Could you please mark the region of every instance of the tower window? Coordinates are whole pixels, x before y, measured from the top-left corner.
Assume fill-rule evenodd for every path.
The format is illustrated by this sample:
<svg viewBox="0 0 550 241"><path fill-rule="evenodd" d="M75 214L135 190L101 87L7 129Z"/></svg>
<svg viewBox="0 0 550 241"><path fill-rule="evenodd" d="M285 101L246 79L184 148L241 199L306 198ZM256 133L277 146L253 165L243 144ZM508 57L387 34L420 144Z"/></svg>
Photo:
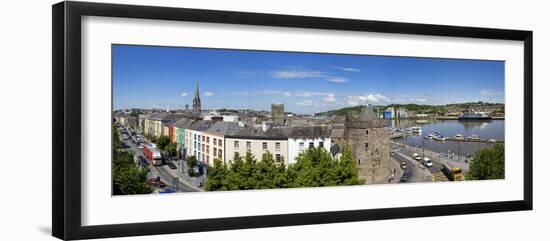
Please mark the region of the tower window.
<svg viewBox="0 0 550 241"><path fill-rule="evenodd" d="M369 147L368 143L365 143L365 149L368 149L368 145Z"/></svg>

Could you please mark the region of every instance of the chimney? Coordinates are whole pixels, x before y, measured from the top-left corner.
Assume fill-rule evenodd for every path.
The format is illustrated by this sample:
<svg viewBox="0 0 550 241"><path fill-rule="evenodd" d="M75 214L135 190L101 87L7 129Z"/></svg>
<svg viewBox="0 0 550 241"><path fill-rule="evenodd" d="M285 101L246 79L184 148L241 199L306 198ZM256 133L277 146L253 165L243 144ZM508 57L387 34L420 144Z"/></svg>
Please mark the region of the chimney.
<svg viewBox="0 0 550 241"><path fill-rule="evenodd" d="M264 132L271 128L271 127L273 124L274 123L270 123L265 121L263 122L262 123L262 131L264 131Z"/></svg>

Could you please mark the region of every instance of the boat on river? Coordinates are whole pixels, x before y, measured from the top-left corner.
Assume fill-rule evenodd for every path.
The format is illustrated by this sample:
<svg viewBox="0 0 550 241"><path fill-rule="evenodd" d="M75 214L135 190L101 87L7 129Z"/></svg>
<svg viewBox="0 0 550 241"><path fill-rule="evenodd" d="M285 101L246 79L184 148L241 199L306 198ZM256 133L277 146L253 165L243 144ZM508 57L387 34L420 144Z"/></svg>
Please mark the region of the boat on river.
<svg viewBox="0 0 550 241"><path fill-rule="evenodd" d="M441 133L437 132L434 132L433 137L434 140L443 141L447 140L446 139L446 137L444 137Z"/></svg>
<svg viewBox="0 0 550 241"><path fill-rule="evenodd" d="M410 128L411 132L417 134L421 134L422 132L422 131L421 127L415 126L414 126Z"/></svg>
<svg viewBox="0 0 550 241"><path fill-rule="evenodd" d="M457 134L452 138L455 140L461 141L465 140L465 137L461 134Z"/></svg>
<svg viewBox="0 0 550 241"><path fill-rule="evenodd" d="M468 137L467 136L467 140L472 141L480 141L480 137L477 135L473 135Z"/></svg>

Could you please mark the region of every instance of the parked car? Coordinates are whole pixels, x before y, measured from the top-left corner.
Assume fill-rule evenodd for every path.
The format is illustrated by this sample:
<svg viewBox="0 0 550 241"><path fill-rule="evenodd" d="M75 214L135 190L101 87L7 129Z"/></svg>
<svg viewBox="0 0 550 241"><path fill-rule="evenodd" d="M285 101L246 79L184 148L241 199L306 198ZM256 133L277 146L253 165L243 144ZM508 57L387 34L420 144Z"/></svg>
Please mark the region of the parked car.
<svg viewBox="0 0 550 241"><path fill-rule="evenodd" d="M402 183L407 182L407 175L405 174L403 174L400 179L401 184Z"/></svg>
<svg viewBox="0 0 550 241"><path fill-rule="evenodd" d="M169 188L164 188L163 190L159 191L159 194L164 194L173 193L177 192L173 189Z"/></svg>
<svg viewBox="0 0 550 241"><path fill-rule="evenodd" d="M407 169L407 165L406 162L403 161L403 163L402 161L400 166L402 167L400 168L404 170Z"/></svg>
<svg viewBox="0 0 550 241"><path fill-rule="evenodd" d="M169 168L173 169L177 169L177 166L171 161L167 161L167 166L168 164Z"/></svg>
<svg viewBox="0 0 550 241"><path fill-rule="evenodd" d="M418 153L414 153L413 156L414 159L418 161L420 161L422 159L420 155Z"/></svg>
<svg viewBox="0 0 550 241"><path fill-rule="evenodd" d="M427 167L432 167L433 165L432 161L427 157L425 157L424 160L423 164Z"/></svg>
<svg viewBox="0 0 550 241"><path fill-rule="evenodd" d="M146 183L152 186L157 187L161 187L161 188L166 186L166 185L162 180L161 182L160 178L151 178L147 179Z"/></svg>
<svg viewBox="0 0 550 241"><path fill-rule="evenodd" d="M149 165L149 163L145 157L141 156L139 156L138 158L138 162L141 166L145 166L144 167Z"/></svg>

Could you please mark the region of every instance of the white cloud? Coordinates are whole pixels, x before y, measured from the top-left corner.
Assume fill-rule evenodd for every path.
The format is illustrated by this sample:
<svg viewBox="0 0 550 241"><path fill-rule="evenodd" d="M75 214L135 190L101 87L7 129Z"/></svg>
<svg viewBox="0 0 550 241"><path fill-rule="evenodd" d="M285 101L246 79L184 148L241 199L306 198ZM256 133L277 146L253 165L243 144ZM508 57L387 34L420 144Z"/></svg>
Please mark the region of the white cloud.
<svg viewBox="0 0 550 241"><path fill-rule="evenodd" d="M333 94L331 93L324 92L306 91L299 91L294 94L297 96L305 97L318 96L327 96Z"/></svg>
<svg viewBox="0 0 550 241"><path fill-rule="evenodd" d="M286 91L270 90L265 90L260 92L262 93L260 94L275 95L280 95L284 97L291 97L292 95L291 93Z"/></svg>
<svg viewBox="0 0 550 241"><path fill-rule="evenodd" d="M239 91L237 92L233 92L230 94L237 95L250 95L251 93L247 91Z"/></svg>
<svg viewBox="0 0 550 241"><path fill-rule="evenodd" d="M361 70L356 68L346 67L334 67L336 68L343 71L350 72L361 72Z"/></svg>
<svg viewBox="0 0 550 241"><path fill-rule="evenodd" d="M481 89L480 94L485 96L494 95L500 95L504 93L500 91L491 90L487 89L488 90L482 90Z"/></svg>
<svg viewBox="0 0 550 241"><path fill-rule="evenodd" d="M376 104L387 103L391 103L391 102L390 98L380 94L367 94L369 95L357 96L347 96L346 101L348 104L353 106L367 104Z"/></svg>
<svg viewBox="0 0 550 241"><path fill-rule="evenodd" d="M328 103L332 103L336 102L336 99L334 94L331 94L327 95L324 99L323 97L323 101L327 102Z"/></svg>
<svg viewBox="0 0 550 241"><path fill-rule="evenodd" d="M324 77L323 73L319 71L299 70L282 70L278 71L273 71L271 72L271 76L278 79L298 79L311 78L315 78Z"/></svg>
<svg viewBox="0 0 550 241"><path fill-rule="evenodd" d="M215 95L211 92L204 92L204 96L205 96L209 97Z"/></svg>
<svg viewBox="0 0 550 241"><path fill-rule="evenodd" d="M343 83L347 82L347 79L343 77L332 77L325 79L330 82L339 83Z"/></svg>
<svg viewBox="0 0 550 241"><path fill-rule="evenodd" d="M313 105L313 101L311 100L304 100L300 102L297 102L297 105L302 106L311 106Z"/></svg>
<svg viewBox="0 0 550 241"><path fill-rule="evenodd" d="M311 70L295 69L290 70L279 70L270 72L270 77L278 79L303 79L318 78L318 79L336 83L344 83L348 80L344 77L334 76L327 74L323 71Z"/></svg>
<svg viewBox="0 0 550 241"><path fill-rule="evenodd" d="M183 93L182 91L181 96L184 97L188 96L188 93L184 92Z"/></svg>
<svg viewBox="0 0 550 241"><path fill-rule="evenodd" d="M425 102L428 101L424 98L417 98L416 101L421 102Z"/></svg>

